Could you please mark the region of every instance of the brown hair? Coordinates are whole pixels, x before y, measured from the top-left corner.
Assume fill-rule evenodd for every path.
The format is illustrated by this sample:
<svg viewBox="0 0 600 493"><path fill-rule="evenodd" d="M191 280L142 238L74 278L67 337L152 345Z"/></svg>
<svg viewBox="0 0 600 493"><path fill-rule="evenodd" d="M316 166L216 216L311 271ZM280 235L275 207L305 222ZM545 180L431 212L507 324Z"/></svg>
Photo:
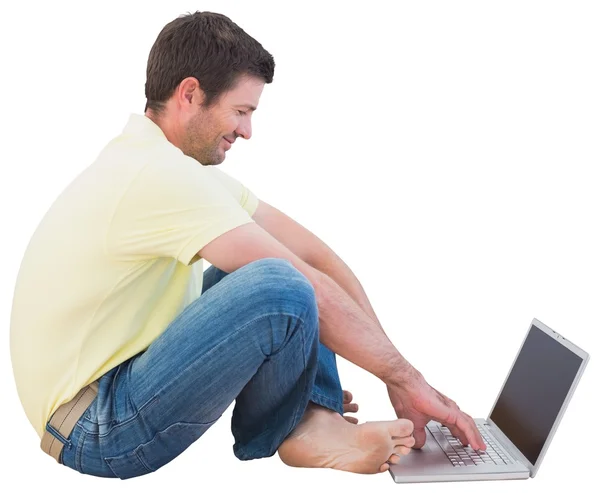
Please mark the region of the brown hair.
<svg viewBox="0 0 600 493"><path fill-rule="evenodd" d="M217 13L196 11L179 17L164 26L153 45L149 55L146 74L145 94L147 99L145 110L150 109L159 115L164 110L165 104L182 80L188 77L196 77L206 97L202 105L205 109L217 102L222 94L234 88L240 76L249 75L263 79L267 83L272 83L275 64L272 56L261 45L227 17Z"/></svg>

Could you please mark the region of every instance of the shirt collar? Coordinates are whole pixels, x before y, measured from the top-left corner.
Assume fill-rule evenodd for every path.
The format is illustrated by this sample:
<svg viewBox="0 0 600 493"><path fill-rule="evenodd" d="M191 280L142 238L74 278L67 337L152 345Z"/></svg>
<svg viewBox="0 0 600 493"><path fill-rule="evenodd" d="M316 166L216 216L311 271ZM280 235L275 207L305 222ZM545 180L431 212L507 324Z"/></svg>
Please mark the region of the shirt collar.
<svg viewBox="0 0 600 493"><path fill-rule="evenodd" d="M167 139L161 128L149 118L144 115L132 113L126 125L123 130L123 134L131 134L143 137Z"/></svg>

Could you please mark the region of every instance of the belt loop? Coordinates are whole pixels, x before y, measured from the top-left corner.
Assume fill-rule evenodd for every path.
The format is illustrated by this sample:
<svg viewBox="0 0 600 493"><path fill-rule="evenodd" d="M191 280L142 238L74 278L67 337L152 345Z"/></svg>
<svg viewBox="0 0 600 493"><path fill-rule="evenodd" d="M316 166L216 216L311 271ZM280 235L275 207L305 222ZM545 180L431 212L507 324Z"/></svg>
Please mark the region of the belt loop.
<svg viewBox="0 0 600 493"><path fill-rule="evenodd" d="M71 433L77 422L89 407L98 394L98 382L95 381L81 389L74 398L70 401L61 405L54 413L46 426L46 430L42 437L41 443L41 447L44 452L51 456L60 464L60 456L64 446L71 448L72 444L69 438Z"/></svg>
<svg viewBox="0 0 600 493"><path fill-rule="evenodd" d="M70 444L70 440L66 437L65 437L48 422L46 425L46 431L52 435L55 438L60 441L63 445Z"/></svg>

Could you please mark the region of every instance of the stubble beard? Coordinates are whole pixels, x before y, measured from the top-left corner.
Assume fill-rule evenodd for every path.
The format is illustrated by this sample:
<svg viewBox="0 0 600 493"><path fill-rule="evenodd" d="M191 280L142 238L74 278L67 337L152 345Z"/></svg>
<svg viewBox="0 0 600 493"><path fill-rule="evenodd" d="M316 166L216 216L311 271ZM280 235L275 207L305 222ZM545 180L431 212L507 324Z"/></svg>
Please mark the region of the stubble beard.
<svg viewBox="0 0 600 493"><path fill-rule="evenodd" d="M212 126L210 120L200 113L188 124L187 133L182 150L185 154L193 158L203 165L210 166L221 164L224 160L225 156L220 154L219 149L222 139L220 136L217 142L206 142L201 135L211 135Z"/></svg>

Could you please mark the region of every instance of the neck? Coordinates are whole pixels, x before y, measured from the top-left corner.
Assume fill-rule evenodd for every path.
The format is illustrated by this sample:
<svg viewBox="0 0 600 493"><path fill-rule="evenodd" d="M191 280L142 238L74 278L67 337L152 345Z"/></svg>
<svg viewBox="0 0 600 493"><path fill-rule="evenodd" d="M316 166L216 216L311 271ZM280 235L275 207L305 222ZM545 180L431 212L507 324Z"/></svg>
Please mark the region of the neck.
<svg viewBox="0 0 600 493"><path fill-rule="evenodd" d="M165 114L159 117L156 113L149 109L145 111L145 116L155 123L164 133L168 141L180 149L183 142L183 131L174 118L169 117L168 113L165 112Z"/></svg>

